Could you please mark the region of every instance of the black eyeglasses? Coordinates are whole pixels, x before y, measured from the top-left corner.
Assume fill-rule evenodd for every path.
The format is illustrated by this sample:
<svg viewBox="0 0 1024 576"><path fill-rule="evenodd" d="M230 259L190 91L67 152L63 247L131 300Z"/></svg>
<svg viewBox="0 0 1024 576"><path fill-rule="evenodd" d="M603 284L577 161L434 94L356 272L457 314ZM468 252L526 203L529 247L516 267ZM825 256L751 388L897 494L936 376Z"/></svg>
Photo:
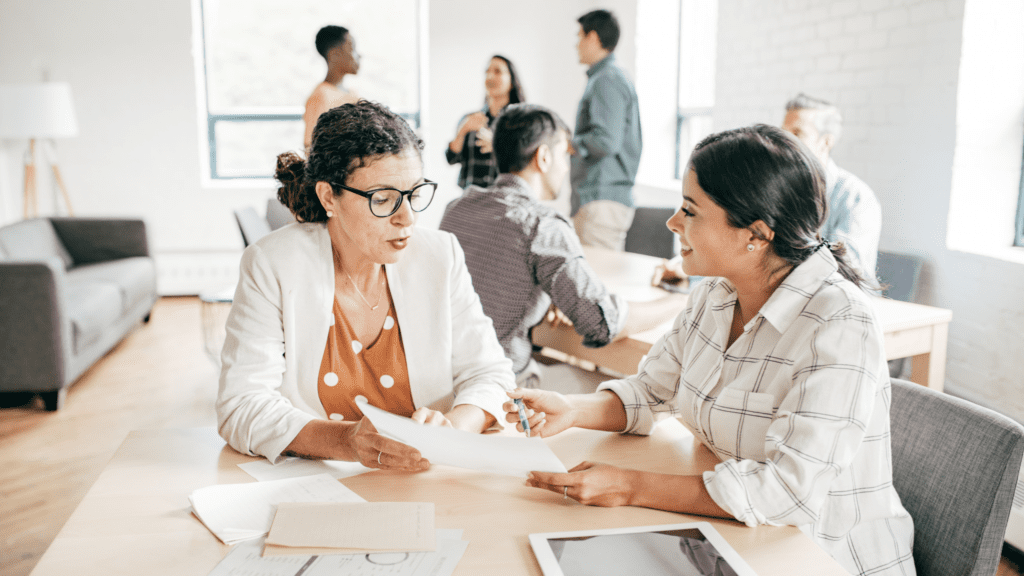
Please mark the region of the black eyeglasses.
<svg viewBox="0 0 1024 576"><path fill-rule="evenodd" d="M365 191L332 182L333 187L355 193L368 199L370 211L375 216L381 218L387 217L397 212L401 205L404 197L408 196L411 209L415 212L421 212L429 206L435 194L438 183L427 180L409 190L400 190L392 188L383 188Z"/></svg>

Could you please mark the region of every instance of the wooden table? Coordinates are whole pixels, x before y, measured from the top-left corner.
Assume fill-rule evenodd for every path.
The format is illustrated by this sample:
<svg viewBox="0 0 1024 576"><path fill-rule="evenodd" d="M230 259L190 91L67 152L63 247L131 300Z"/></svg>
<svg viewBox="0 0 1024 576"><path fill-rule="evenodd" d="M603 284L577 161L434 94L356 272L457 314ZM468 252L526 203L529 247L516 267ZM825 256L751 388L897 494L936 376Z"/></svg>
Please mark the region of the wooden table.
<svg viewBox="0 0 1024 576"><path fill-rule="evenodd" d="M945 372L948 326L952 318L951 310L880 298L873 298L876 313L883 327L887 360L909 357L913 359L910 380L939 391L943 390ZM587 348L582 345L582 337L571 328L564 326L554 329L544 322L532 330L533 342L626 375L634 374L642 358L658 338L668 330L671 320L667 318L665 324L655 329L636 334L601 348ZM610 291L630 300L643 301L664 296L667 292L649 285L654 268L662 259L643 255L585 247L586 258Z"/></svg>
<svg viewBox="0 0 1024 576"><path fill-rule="evenodd" d="M212 428L132 431L32 572L33 576L98 575L207 575L228 551L190 512L188 496L195 489L213 484L255 481L236 465L253 459L228 448ZM369 501L434 501L437 528L462 528L469 545L454 574L463 575L541 575L527 538L530 533L688 522L709 519L634 507L603 508L584 506L547 491L526 487L522 479L439 466L420 474L373 472L340 481ZM664 420L649 438L575 429L546 440L568 468L585 459L666 472L695 473L711 468L717 461L677 420ZM761 576L846 574L838 564L797 528L760 526L752 529L733 521L710 519L712 524Z"/></svg>

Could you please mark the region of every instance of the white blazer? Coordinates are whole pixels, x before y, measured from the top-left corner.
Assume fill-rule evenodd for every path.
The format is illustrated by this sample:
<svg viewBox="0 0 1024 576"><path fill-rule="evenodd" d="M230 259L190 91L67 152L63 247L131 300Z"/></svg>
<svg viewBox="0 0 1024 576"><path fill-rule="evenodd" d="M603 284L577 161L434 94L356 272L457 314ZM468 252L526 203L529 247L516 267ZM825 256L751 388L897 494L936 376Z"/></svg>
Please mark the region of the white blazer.
<svg viewBox="0 0 1024 576"><path fill-rule="evenodd" d="M228 319L216 409L220 435L240 453L265 456L273 462L311 419L327 417L319 398L317 383L332 314L335 290L331 240L323 223L301 223L283 227L247 248L243 253L239 281ZM417 228L399 263L384 265L403 338L413 402L417 408L426 406L443 412L458 404L472 404L495 416L500 426L505 421L501 405L515 385L511 361L505 357L489 318L484 314L466 267L463 252L453 234Z"/></svg>

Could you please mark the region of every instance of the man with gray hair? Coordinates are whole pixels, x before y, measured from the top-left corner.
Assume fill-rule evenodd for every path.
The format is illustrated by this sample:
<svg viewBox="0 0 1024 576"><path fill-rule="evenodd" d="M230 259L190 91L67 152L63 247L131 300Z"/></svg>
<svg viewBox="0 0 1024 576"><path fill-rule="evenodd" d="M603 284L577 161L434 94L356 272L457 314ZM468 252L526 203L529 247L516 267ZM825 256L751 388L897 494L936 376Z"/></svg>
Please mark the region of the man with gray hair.
<svg viewBox="0 0 1024 576"><path fill-rule="evenodd" d="M829 242L842 241L846 246L855 267L865 279L876 281L876 263L881 227L881 207L875 195L867 184L849 172L837 166L830 156L831 151L842 132L842 118L837 108L828 102L801 93L787 103L782 128L793 134L805 144L818 159L822 166L826 181L828 205L828 217L822 231L823 238Z"/></svg>

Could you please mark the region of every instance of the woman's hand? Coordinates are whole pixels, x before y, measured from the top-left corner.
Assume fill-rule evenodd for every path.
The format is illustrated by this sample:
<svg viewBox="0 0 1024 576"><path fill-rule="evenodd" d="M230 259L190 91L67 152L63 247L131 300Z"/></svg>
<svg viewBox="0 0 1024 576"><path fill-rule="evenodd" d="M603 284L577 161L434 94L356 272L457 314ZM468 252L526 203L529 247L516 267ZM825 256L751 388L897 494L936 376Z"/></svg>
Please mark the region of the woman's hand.
<svg viewBox="0 0 1024 576"><path fill-rule="evenodd" d="M423 458L417 449L380 435L368 418L364 417L355 425L349 428L347 439L350 448L364 466L381 469L411 471L416 472L428 470L430 466L429 461ZM441 415L442 420L448 421Z"/></svg>
<svg viewBox="0 0 1024 576"><path fill-rule="evenodd" d="M624 469L606 464L583 462L566 473L532 472L526 481L528 486L546 489L578 501L582 504L609 507L632 505L637 487L637 471Z"/></svg>
<svg viewBox="0 0 1024 576"><path fill-rule="evenodd" d="M529 423L532 434L544 437L552 436L573 426L574 422L573 407L568 397L555 392L540 390L519 388L507 393L512 399L521 398L524 402ZM518 407L513 401L503 403L502 407L506 414L506 421L512 423L519 423ZM521 432L525 432L520 424L517 424L516 429Z"/></svg>
<svg viewBox="0 0 1024 576"><path fill-rule="evenodd" d="M424 407L420 407L411 416L412 420L421 424L446 427L453 427L452 423L443 413Z"/></svg>
<svg viewBox="0 0 1024 576"><path fill-rule="evenodd" d="M487 116L481 112L475 112L467 116L458 129L459 132L464 135L469 132L478 131L482 128L487 126L488 124Z"/></svg>

